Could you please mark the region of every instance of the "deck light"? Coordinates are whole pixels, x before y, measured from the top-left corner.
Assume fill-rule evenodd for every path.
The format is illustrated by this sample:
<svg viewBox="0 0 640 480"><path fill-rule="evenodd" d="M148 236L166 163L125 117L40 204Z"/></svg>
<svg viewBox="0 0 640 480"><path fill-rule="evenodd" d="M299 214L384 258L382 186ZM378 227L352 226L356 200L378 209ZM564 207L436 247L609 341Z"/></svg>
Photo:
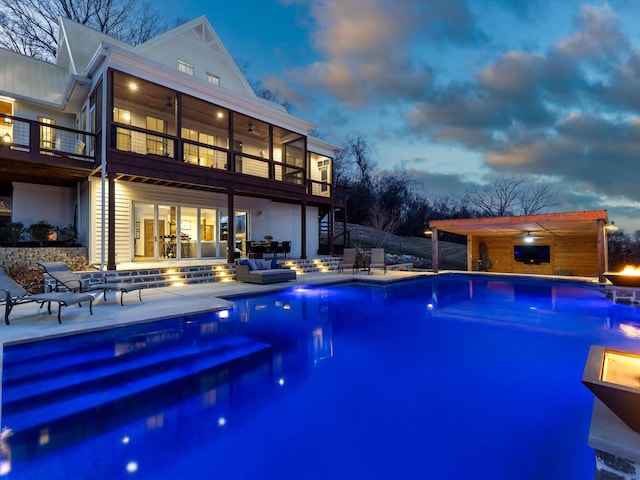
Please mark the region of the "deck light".
<svg viewBox="0 0 640 480"><path fill-rule="evenodd" d="M628 426L636 432L640 433L640 382L639 378L640 366L640 355L605 348L598 346L591 346L582 378L582 382L593 394Z"/></svg>

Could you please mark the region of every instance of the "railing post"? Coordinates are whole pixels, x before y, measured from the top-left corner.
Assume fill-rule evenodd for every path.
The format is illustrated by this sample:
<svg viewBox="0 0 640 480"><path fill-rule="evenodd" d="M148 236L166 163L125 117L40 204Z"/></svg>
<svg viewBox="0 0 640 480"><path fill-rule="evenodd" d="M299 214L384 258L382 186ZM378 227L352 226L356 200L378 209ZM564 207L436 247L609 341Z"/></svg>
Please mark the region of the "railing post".
<svg viewBox="0 0 640 480"><path fill-rule="evenodd" d="M31 153L39 153L40 147L40 132L39 123L36 121L30 121L29 130L29 146Z"/></svg>

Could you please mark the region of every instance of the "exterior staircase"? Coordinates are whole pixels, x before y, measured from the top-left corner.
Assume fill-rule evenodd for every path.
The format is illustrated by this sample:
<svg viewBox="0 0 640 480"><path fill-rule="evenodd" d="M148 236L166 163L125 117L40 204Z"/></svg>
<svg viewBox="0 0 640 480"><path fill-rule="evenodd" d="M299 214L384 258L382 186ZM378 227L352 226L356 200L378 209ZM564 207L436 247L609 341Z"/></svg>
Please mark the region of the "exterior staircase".
<svg viewBox="0 0 640 480"><path fill-rule="evenodd" d="M81 272L82 277L89 280L93 279L99 283L104 277L107 282L120 282L140 284L148 288L219 282L235 281L235 265L222 263L213 265L165 266L161 265L136 269L132 268L121 270L102 272ZM295 270L298 274L337 271L340 261L340 257L319 257L311 259L279 259L277 263ZM46 285L51 288L55 287L55 282L45 276Z"/></svg>

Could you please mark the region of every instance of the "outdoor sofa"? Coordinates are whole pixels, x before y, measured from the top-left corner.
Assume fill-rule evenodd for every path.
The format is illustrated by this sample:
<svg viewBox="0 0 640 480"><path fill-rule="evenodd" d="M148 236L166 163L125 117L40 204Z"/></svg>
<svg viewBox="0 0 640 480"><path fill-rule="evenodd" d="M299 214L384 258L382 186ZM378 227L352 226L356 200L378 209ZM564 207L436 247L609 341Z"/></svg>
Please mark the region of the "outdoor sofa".
<svg viewBox="0 0 640 480"><path fill-rule="evenodd" d="M259 259L237 260L236 267L236 281L259 284L268 284L296 280L296 272L290 269L280 267L277 263L275 259L261 260Z"/></svg>

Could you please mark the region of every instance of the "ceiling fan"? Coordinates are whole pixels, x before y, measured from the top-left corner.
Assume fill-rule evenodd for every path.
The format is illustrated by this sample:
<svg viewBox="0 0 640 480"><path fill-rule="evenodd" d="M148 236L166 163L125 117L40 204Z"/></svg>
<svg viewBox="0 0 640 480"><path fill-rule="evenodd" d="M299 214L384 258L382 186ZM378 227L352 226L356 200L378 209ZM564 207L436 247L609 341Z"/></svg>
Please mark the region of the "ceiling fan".
<svg viewBox="0 0 640 480"><path fill-rule="evenodd" d="M248 126L248 133L252 134L256 136L257 136L261 135L259 131L256 128L254 124L249 123Z"/></svg>
<svg viewBox="0 0 640 480"><path fill-rule="evenodd" d="M533 243L536 239L543 238L538 236L532 235L530 231L528 231L524 236L520 235L519 237L523 239L524 243Z"/></svg>

